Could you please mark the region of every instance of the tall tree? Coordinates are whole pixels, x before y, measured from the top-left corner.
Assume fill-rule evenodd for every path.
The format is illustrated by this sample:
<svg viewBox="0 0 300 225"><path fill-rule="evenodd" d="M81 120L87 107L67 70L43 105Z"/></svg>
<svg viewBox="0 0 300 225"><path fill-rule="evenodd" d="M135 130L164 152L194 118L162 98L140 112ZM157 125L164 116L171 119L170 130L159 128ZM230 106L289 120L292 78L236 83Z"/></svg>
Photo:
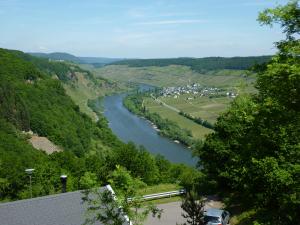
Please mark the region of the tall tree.
<svg viewBox="0 0 300 225"><path fill-rule="evenodd" d="M116 193L109 189L105 190L93 189L85 191L84 194L83 201L87 203L88 207L87 209L88 215L85 222L87 224L93 224L98 221L106 225L120 225L130 221L133 225L142 225L145 220L151 212L153 217L157 217L160 218L162 211L152 204L144 201L141 196L138 196L137 189L146 185L141 180L132 177L126 169L118 165L111 176L110 182Z"/></svg>
<svg viewBox="0 0 300 225"><path fill-rule="evenodd" d="M252 96L241 96L234 101L228 111L220 116L215 126L215 133L209 135L199 152L201 163L211 179L217 180L220 188L229 190L238 193L244 203L256 207L261 210L265 210L269 217L265 216L266 220L270 221L274 224L292 224L297 221L300 204L299 194L300 184L300 91L300 43L299 39L300 29L300 16L299 1L291 1L284 6L279 6L273 9L268 9L261 13L258 20L264 25L280 24L286 35L285 39L276 43L278 52L267 65L260 67L258 71L257 88L259 93Z"/></svg>
<svg viewBox="0 0 300 225"><path fill-rule="evenodd" d="M203 221L204 213L204 201L197 195L195 191L188 191L185 195L182 200L181 207L185 212L186 213L182 213L182 216L188 221L185 223L182 224L184 225L188 225L186 224L193 225L204 225L204 219Z"/></svg>

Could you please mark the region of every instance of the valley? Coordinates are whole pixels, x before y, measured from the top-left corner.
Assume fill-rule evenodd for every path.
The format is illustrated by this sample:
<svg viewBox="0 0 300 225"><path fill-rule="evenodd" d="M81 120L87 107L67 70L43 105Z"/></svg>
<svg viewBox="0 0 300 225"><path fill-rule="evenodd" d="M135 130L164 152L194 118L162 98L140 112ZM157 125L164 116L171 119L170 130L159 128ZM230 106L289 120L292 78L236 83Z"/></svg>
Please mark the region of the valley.
<svg viewBox="0 0 300 225"><path fill-rule="evenodd" d="M228 69L208 70L201 72L193 70L189 66L181 65L151 66L144 66L136 67L133 65L128 66L125 62L125 65L108 65L98 68L85 66L84 68L88 69L97 76L106 78L123 86L130 86L141 83L156 86L161 90L173 88L180 87L184 90L184 87L196 84L203 88L217 89L222 90L216 95L209 95L201 92L189 91L182 93L176 92L172 94L163 93L155 98L150 96L143 99L143 106L152 113L157 113L163 118L174 122L182 128L190 131L194 139L203 140L207 134L212 133L213 131L183 116L179 112L187 113L193 117L205 120L212 124L216 122L217 117L228 108L233 98L227 94L242 95L249 93L255 93L254 83L256 79L255 73L246 70L236 69Z"/></svg>
<svg viewBox="0 0 300 225"><path fill-rule="evenodd" d="M207 225L211 224L250 225L299 225L300 196L300 0L186 1L110 1L65 1L1 0L0 5L1 34L0 39L0 224L7 225L93 225L97 224L140 225Z"/></svg>

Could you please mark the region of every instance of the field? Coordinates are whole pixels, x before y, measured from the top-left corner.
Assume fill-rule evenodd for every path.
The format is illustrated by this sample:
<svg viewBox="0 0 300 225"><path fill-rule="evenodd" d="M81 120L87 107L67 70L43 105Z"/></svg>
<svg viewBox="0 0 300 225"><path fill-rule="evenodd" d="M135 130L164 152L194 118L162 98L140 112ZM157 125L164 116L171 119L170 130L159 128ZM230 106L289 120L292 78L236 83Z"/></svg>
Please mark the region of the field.
<svg viewBox="0 0 300 225"><path fill-rule="evenodd" d="M191 131L194 138L197 139L202 139L206 136L205 135L212 132L212 130L204 127L180 115L177 112L162 105L151 98L147 98L146 100L145 98L144 104L149 111L153 113L157 113L163 118L168 119L175 122L182 128L184 128Z"/></svg>
<svg viewBox="0 0 300 225"><path fill-rule="evenodd" d="M112 65L99 68L89 68L95 75L107 78L107 79L123 83L127 83L129 82L150 84L158 87L181 86L193 83L199 83L204 86L235 89L242 92L250 92L254 91L253 85L252 83L256 80L254 75L242 70L225 70L211 71L201 74L192 70L188 67L175 65L163 67L132 67L117 65Z"/></svg>
<svg viewBox="0 0 300 225"><path fill-rule="evenodd" d="M145 99L144 102L145 107L151 112L160 114L163 118L167 118L177 123L181 127L187 129L191 131L194 138L199 139L203 139L206 134L213 132L212 130L204 127L190 120L179 114L177 110L187 113L195 117L199 117L213 124L216 120L220 113L224 112L232 100L232 98L227 97L211 98L207 97L193 96L193 99L189 100L188 99L192 95L184 94L186 95L181 95L177 98L171 97L160 97L157 99L167 105L162 104L156 100L150 97ZM166 107L170 105L172 107Z"/></svg>
<svg viewBox="0 0 300 225"><path fill-rule="evenodd" d="M224 111L233 99L228 97L208 98L210 97L203 96L201 97L196 95L196 96L185 94L186 95L181 95L177 98L171 97L160 97L159 99L167 104L172 106L178 109L195 117L199 117L212 123L214 123L219 115ZM193 98L191 99L187 100L189 99L187 98Z"/></svg>

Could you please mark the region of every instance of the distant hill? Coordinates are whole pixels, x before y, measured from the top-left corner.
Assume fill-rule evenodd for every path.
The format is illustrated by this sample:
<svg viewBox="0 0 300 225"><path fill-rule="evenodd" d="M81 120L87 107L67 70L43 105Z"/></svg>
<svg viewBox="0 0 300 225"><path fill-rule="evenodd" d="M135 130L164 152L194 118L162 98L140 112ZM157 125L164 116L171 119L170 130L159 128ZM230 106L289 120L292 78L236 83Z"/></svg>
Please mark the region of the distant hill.
<svg viewBox="0 0 300 225"><path fill-rule="evenodd" d="M97 57L78 57L81 61L82 62L86 63L87 64L107 64L123 60L125 59L117 58L113 58Z"/></svg>
<svg viewBox="0 0 300 225"><path fill-rule="evenodd" d="M238 70L243 70L248 69L256 64L260 64L268 62L271 58L271 56L251 56L247 57L233 57L229 58L221 57L192 58L179 58L157 59L133 59L118 61L109 64L114 65L126 65L130 67L143 67L156 66L161 67L173 65L181 65L188 66L192 69L198 72L201 72L209 70L227 69Z"/></svg>
<svg viewBox="0 0 300 225"><path fill-rule="evenodd" d="M73 55L66 53L57 52L53 53L29 53L30 55L42 58L47 58L53 60L59 60L68 61L76 63L80 63L81 62L79 58Z"/></svg>
<svg viewBox="0 0 300 225"><path fill-rule="evenodd" d="M53 53L28 53L31 55L36 57L45 58L53 60L61 61L68 61L76 63L87 64L95 64L98 68L100 65L104 65L118 61L123 60L123 59L119 58L115 58L95 57L78 57L68 53L55 52Z"/></svg>

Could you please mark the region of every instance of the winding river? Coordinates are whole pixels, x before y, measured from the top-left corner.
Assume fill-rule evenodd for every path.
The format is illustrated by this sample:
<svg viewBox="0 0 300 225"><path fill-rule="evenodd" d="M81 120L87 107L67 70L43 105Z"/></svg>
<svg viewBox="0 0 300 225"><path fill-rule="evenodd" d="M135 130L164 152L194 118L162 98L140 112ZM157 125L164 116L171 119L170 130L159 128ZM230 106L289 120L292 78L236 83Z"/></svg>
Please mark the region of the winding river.
<svg viewBox="0 0 300 225"><path fill-rule="evenodd" d="M158 134L149 121L148 121L143 118L141 118L130 112L123 106L123 100L126 94L118 94L114 95L105 97L103 102L104 110L104 114L108 121L109 121L109 125L112 130L119 138L125 142L131 141L138 145L144 146L147 150L153 154L159 154L164 156L164 157L172 162L179 163L183 163L192 166L196 166L197 159L192 157L191 151L183 145L175 143L169 139L163 137Z"/></svg>

